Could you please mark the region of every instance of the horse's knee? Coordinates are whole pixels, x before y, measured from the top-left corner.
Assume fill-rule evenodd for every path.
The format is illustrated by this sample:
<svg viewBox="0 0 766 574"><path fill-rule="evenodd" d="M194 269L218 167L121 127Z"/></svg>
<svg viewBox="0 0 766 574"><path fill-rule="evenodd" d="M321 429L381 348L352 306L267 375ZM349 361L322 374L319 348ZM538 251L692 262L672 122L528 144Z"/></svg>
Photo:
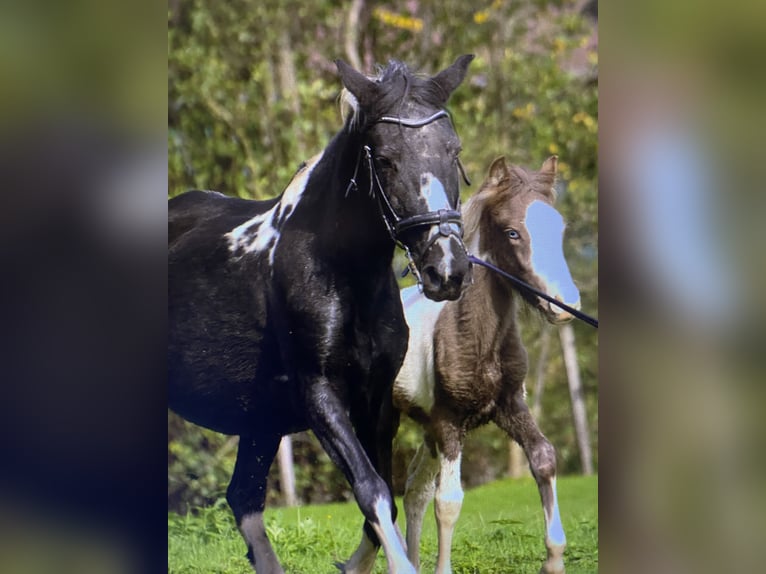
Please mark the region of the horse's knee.
<svg viewBox="0 0 766 574"><path fill-rule="evenodd" d="M462 506L463 494L461 490L459 497L452 496L448 498L439 497L438 494L435 500L435 511L436 517L440 525L444 526L453 527L456 523L460 514Z"/></svg>
<svg viewBox="0 0 766 574"><path fill-rule="evenodd" d="M545 438L537 444L533 451L529 453L529 462L532 473L538 482L546 482L556 477L557 464L556 461L556 451L552 444Z"/></svg>
<svg viewBox="0 0 766 574"><path fill-rule="evenodd" d="M230 483L226 493L226 499L235 517L237 524L247 514L254 512L262 512L265 506L266 490L265 484L254 480L252 485L246 487L233 481Z"/></svg>
<svg viewBox="0 0 766 574"><path fill-rule="evenodd" d="M391 520L396 521L397 509L389 489L385 482L379 477L375 476L365 480L359 480L354 486L354 491L355 497L360 508L367 521L371 523L380 523L380 514L383 508L387 509L391 514Z"/></svg>

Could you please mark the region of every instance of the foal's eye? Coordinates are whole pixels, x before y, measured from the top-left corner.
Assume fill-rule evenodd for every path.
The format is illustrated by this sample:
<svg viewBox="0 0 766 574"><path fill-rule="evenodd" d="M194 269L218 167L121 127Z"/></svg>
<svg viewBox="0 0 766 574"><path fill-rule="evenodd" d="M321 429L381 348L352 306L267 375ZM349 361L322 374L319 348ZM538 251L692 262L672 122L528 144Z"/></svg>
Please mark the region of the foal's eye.
<svg viewBox="0 0 766 574"><path fill-rule="evenodd" d="M517 230L513 229L511 229L506 231L507 235L510 239L519 239L520 235Z"/></svg>

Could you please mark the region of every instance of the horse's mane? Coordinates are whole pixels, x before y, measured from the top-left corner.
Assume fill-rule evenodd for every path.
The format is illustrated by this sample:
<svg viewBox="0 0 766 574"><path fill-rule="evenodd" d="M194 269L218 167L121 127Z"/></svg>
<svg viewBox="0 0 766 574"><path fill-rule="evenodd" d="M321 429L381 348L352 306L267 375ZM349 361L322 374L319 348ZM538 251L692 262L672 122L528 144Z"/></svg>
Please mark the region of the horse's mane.
<svg viewBox="0 0 766 574"><path fill-rule="evenodd" d="M367 76L370 80L380 85L384 85L388 88L380 94L380 99L376 102L373 110L367 110L373 117L377 115L384 115L400 107L408 97L435 107L441 107L444 97L443 91L429 76L413 73L403 61L391 60L386 67L378 66L376 76ZM342 118L351 132L360 128L366 120L363 115L356 97L344 87L339 97Z"/></svg>
<svg viewBox="0 0 766 574"><path fill-rule="evenodd" d="M483 200L478 193L469 199L463 207L462 212L464 235L464 242L469 252L474 253L478 253L479 243L479 230L482 211Z"/></svg>

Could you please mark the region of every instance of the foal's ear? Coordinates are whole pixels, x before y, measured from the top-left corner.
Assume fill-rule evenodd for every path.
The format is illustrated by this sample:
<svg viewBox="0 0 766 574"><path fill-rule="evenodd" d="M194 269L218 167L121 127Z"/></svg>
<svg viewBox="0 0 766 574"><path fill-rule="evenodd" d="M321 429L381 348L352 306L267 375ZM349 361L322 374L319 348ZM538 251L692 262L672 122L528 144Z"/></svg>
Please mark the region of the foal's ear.
<svg viewBox="0 0 766 574"><path fill-rule="evenodd" d="M545 174L549 174L555 178L557 170L558 155L552 155L543 162L540 172Z"/></svg>
<svg viewBox="0 0 766 574"><path fill-rule="evenodd" d="M465 77L469 65L475 56L471 54L459 56L452 65L432 77L431 81L438 86L443 93L443 99L442 104L446 102L453 91L458 87Z"/></svg>
<svg viewBox="0 0 766 574"><path fill-rule="evenodd" d="M497 186L511 178L511 173L507 162L505 156L500 156L494 160L490 166L489 170L488 183L493 186Z"/></svg>
<svg viewBox="0 0 766 574"><path fill-rule="evenodd" d="M373 101L376 94L376 83L340 59L336 59L335 63L338 70L341 81L346 89L348 89L362 106L366 106Z"/></svg>
<svg viewBox="0 0 766 574"><path fill-rule="evenodd" d="M558 156L554 155L544 161L536 179L545 186L544 192L548 193L551 197L551 199L555 201L556 195L554 186L556 181Z"/></svg>

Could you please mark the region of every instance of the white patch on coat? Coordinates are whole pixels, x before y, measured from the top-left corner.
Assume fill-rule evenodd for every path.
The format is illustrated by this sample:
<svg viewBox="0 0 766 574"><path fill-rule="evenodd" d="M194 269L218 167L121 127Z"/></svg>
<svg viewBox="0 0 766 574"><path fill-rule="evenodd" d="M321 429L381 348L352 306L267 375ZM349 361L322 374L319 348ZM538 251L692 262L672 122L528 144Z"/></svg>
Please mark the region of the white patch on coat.
<svg viewBox="0 0 766 574"><path fill-rule="evenodd" d="M280 235L280 227L294 212L314 168L322 157L322 151L309 160L294 176L283 193L280 199L271 209L248 220L225 235L229 243L229 249L232 254L243 255L249 253L264 253L268 248L269 264L273 265L274 254ZM279 211L278 221L274 222L274 214Z"/></svg>
<svg viewBox="0 0 766 574"><path fill-rule="evenodd" d="M429 211L437 211L441 209L452 209L445 188L439 179L430 172L426 172L421 176L420 189L420 195L426 203Z"/></svg>
<svg viewBox="0 0 766 574"><path fill-rule="evenodd" d="M407 405L396 405L401 408L408 406L417 406L429 414L434 404L434 392L435 380L433 358L434 341L433 336L436 322L447 301L435 302L427 298L415 285L401 290L401 296L406 320L410 328L409 342L403 365L396 379L394 395L398 403L399 397L405 397Z"/></svg>
<svg viewBox="0 0 766 574"><path fill-rule="evenodd" d="M540 200L535 200L528 206L525 219L525 224L531 238L531 257L533 270L542 280L546 287L546 293L554 297L558 297L565 303L572 306L578 305L580 299L579 292L572 279L563 251L563 237L565 226L564 220L555 208Z"/></svg>

